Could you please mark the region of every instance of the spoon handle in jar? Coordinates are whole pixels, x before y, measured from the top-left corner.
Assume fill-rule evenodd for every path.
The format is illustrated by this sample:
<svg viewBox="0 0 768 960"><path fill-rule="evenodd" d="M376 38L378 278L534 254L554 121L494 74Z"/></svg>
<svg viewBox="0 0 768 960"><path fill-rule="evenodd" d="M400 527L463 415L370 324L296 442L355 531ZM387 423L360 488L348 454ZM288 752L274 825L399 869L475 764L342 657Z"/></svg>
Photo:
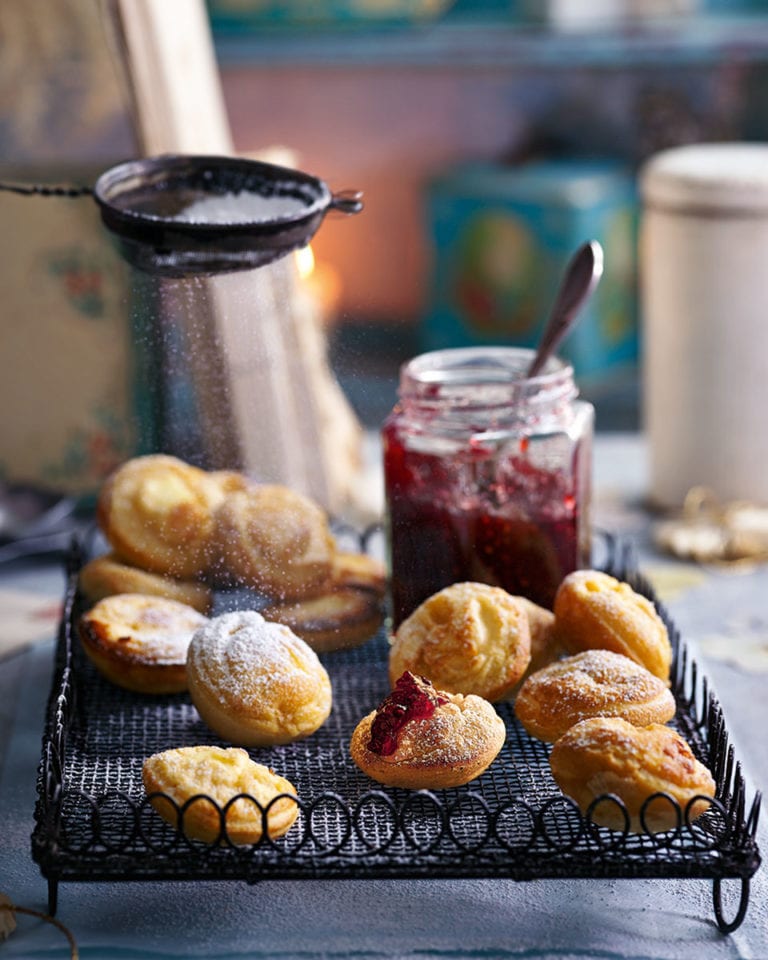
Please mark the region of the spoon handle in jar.
<svg viewBox="0 0 768 960"><path fill-rule="evenodd" d="M581 308L593 292L603 272L603 251L600 244L594 240L584 244L578 249L569 262L559 288L543 335L532 363L527 372L528 377L536 376L542 369L574 322Z"/></svg>

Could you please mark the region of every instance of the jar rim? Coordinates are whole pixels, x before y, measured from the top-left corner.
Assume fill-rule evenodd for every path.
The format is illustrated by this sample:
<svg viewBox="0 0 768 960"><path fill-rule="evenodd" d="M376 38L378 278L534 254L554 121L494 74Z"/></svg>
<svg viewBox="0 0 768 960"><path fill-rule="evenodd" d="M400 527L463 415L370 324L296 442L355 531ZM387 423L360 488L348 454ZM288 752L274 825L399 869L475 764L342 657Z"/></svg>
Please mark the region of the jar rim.
<svg viewBox="0 0 768 960"><path fill-rule="evenodd" d="M531 378L526 375L535 354L534 350L522 347L480 346L442 349L421 354L406 362L401 368L399 393L403 397L432 398L462 395L468 390L481 387L498 388L500 392L499 400L514 401L519 399L548 401L575 394L574 370L571 364L557 357L550 357L541 373Z"/></svg>

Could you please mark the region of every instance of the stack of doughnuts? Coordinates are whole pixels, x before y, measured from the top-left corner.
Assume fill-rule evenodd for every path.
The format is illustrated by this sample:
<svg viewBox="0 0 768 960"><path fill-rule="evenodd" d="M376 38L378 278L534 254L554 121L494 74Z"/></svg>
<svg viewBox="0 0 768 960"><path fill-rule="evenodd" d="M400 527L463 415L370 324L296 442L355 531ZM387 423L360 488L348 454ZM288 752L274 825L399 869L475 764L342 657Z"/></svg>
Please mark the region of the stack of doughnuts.
<svg viewBox="0 0 768 960"><path fill-rule="evenodd" d="M253 762L242 747L269 747L312 735L325 722L332 708L332 684L316 653L360 644L374 635L383 621L384 565L370 556L338 550L324 511L312 500L277 484L254 484L237 471L205 471L170 456L159 454L133 458L122 465L104 482L97 504L97 521L110 549L84 566L79 575L79 592L88 607L76 624L84 652L108 681L140 695L163 696L187 692L209 730L231 746L174 747L146 759L143 771L144 784L155 810L189 837L207 842L256 843L266 827L271 837L289 830L298 813L294 786L269 769ZM254 602L265 614L250 610L213 616L216 590L242 587L254 592ZM236 798L247 793L256 803ZM188 803L199 794L211 798Z"/></svg>
<svg viewBox="0 0 768 960"><path fill-rule="evenodd" d="M345 553L337 548L326 514L312 499L278 484L256 484L237 471L206 471L166 454L154 454L130 459L115 470L103 484L97 503L97 522L111 550L82 567L79 584L82 595L92 603L117 593L136 593L173 599L209 615L217 588L248 588L268 599L270 619L285 623L315 649L329 650L356 645L372 637L383 622L384 564L363 554Z"/></svg>

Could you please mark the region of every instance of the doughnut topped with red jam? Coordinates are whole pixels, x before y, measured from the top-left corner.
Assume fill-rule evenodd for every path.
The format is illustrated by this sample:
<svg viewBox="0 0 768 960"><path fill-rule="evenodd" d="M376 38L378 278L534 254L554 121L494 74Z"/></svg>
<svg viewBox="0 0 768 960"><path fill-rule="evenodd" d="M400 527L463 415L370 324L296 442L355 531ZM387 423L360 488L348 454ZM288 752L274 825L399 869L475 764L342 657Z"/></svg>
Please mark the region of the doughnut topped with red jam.
<svg viewBox="0 0 768 960"><path fill-rule="evenodd" d="M439 694L429 680L406 671L397 681L394 689L382 702L376 712L370 731L369 750L382 756L388 756L396 751L398 744L398 734L407 722L431 717L437 707L448 702L448 694Z"/></svg>
<svg viewBox="0 0 768 960"><path fill-rule="evenodd" d="M392 691L379 706L360 721L352 734L350 752L353 760L363 772L384 785L417 789L439 789L458 786L476 778L492 763L506 740L506 727L490 702L476 695L452 694L435 688L428 679L406 671L398 679Z"/></svg>

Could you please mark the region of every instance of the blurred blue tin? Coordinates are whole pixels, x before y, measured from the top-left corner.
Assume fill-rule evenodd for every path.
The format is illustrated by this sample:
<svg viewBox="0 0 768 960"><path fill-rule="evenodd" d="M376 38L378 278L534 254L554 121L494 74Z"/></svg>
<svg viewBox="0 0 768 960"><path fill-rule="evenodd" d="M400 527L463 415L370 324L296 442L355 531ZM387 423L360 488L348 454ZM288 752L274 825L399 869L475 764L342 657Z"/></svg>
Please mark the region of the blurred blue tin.
<svg viewBox="0 0 768 960"><path fill-rule="evenodd" d="M559 352L574 365L576 376L583 382L603 380L636 365L638 353L636 278L637 195L634 174L623 165L611 161L551 160L516 166L476 163L451 170L428 185L427 208L434 253L429 302L421 331L424 350L471 345L496 344L530 347L536 345L566 263L577 247L587 240L597 239L605 250L605 270L599 287Z"/></svg>

